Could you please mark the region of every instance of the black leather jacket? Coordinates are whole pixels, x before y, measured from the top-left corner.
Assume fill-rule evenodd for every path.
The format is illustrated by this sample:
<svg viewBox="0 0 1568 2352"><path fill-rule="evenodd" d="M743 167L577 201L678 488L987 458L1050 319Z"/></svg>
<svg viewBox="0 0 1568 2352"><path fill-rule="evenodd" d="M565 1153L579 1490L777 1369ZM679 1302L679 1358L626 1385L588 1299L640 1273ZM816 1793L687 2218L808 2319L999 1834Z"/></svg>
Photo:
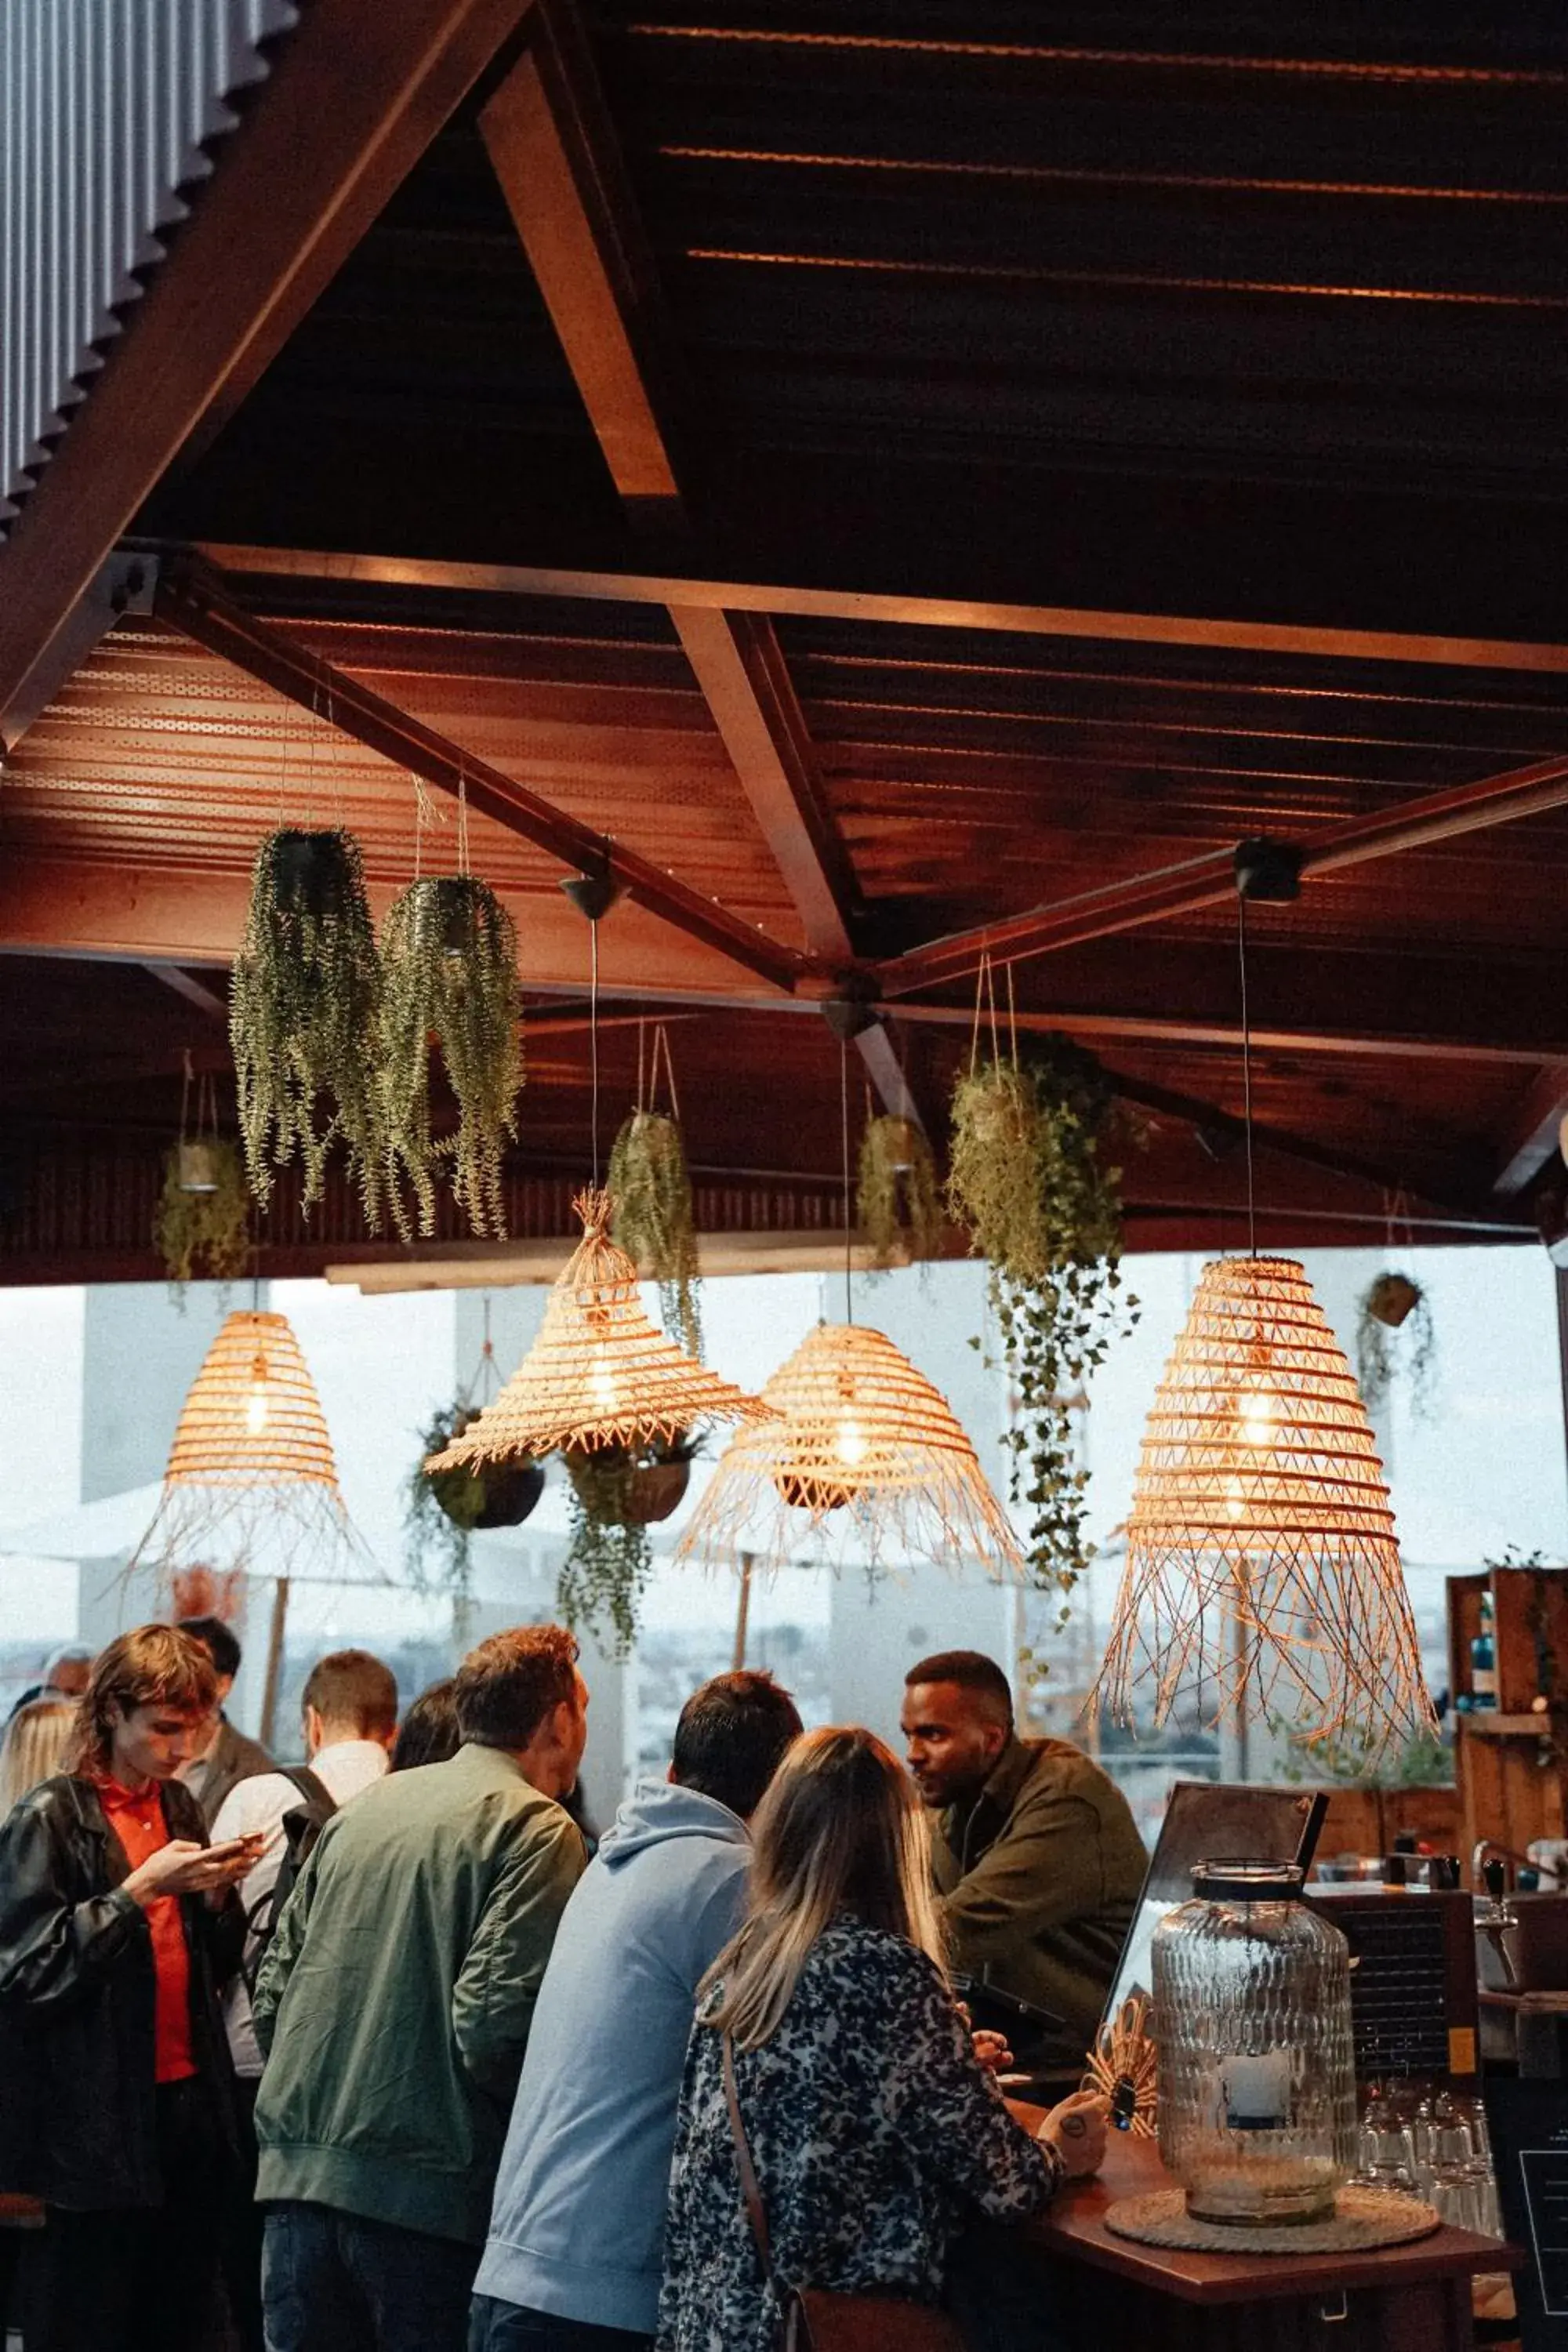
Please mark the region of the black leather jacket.
<svg viewBox="0 0 1568 2352"><path fill-rule="evenodd" d="M131 1864L89 1779L60 1774L28 1793L0 1826L0 2190L29 2193L63 2207L85 2210L155 2205L163 2201L155 2130L155 1971L147 1914L121 1890ZM210 2088L225 2136L235 2141L231 2068L216 1990L237 1968L245 1924L237 1899L216 1914L201 1897L185 1897L181 1906L190 1961L191 2046L200 2079ZM171 1837L207 1842L199 1809L186 1790L172 1781L162 1789L162 1806Z"/></svg>

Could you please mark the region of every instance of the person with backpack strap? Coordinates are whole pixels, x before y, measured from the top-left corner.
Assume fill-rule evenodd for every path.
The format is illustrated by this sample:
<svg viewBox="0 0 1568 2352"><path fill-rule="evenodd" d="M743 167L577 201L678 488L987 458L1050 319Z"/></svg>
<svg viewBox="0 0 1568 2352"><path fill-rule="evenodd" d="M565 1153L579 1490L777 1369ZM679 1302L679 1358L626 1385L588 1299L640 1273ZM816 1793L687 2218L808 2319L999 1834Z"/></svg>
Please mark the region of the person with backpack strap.
<svg viewBox="0 0 1568 2352"><path fill-rule="evenodd" d="M301 1697L301 1730L308 1764L279 1767L237 1781L226 1799L214 1827L216 1839L247 1834L264 1838L260 1856L240 1889L247 1929L241 1970L225 1997L225 2018L237 2079L245 2147L245 2175L226 2236L224 2268L232 2314L246 2352L263 2352L260 2284L262 2216L254 2200L257 2159L252 2116L264 2060L252 2026L251 1990L295 1882L328 1819L386 1774L397 1718L397 1683L387 1665L364 1650L348 1649L321 1658L308 1676Z"/></svg>

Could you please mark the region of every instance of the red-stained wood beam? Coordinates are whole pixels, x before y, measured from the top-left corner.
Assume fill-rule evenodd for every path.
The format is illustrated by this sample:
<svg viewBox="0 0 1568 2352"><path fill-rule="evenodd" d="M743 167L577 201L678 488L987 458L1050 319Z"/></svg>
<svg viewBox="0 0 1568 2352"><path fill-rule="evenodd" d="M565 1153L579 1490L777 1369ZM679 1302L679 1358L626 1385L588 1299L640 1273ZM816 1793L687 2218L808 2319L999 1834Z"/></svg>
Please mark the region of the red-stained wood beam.
<svg viewBox="0 0 1568 2352"><path fill-rule="evenodd" d="M526 0L310 0L205 184L0 549L0 709L59 638L133 516L175 460L237 405L525 15Z"/></svg>
<svg viewBox="0 0 1568 2352"><path fill-rule="evenodd" d="M616 488L634 526L679 541L690 538L694 517L679 446L681 415L690 407L651 253L644 236L587 41L572 0L534 0L528 50L489 100L480 116L481 135ZM854 959L851 919L859 901L849 860L835 825L803 715L771 619L671 601L669 614L732 766L797 910L812 953L842 963Z"/></svg>
<svg viewBox="0 0 1568 2352"><path fill-rule="evenodd" d="M1521 1098L1502 1150L1492 1189L1504 1199L1522 1192L1557 1150L1561 1125L1568 1111L1568 1059L1557 1059L1543 1066Z"/></svg>
<svg viewBox="0 0 1568 2352"><path fill-rule="evenodd" d="M186 578L160 581L155 610L183 633L382 756L455 796L464 791L471 805L577 872L605 871L637 905L787 992L810 973L806 961L625 845L590 828L312 654L277 627L256 620L199 570Z"/></svg>
<svg viewBox="0 0 1568 2352"><path fill-rule="evenodd" d="M678 604L775 615L986 632L1045 638L1152 645L1284 656L1568 676L1568 645L1548 641L1455 635L1022 603L879 586L876 550L863 551L864 574L842 584L809 578L804 558L797 568L721 567L704 548L662 551L658 567L570 560L530 563L452 561L364 551L325 551L202 539L201 552L234 572L513 597L560 597L668 607Z"/></svg>
<svg viewBox="0 0 1568 2352"><path fill-rule="evenodd" d="M1175 865L955 934L882 963L876 975L886 994L895 996L973 972L984 959L1004 965L1198 911L1235 897L1234 853L1229 848L1207 852ZM1301 872L1304 880L1568 805L1567 754L1410 800L1369 817L1346 820L1312 835L1302 847Z"/></svg>
<svg viewBox="0 0 1568 2352"><path fill-rule="evenodd" d="M176 962L148 960L142 968L153 978L191 1004L207 1019L227 1024L229 1010L226 1001Z"/></svg>

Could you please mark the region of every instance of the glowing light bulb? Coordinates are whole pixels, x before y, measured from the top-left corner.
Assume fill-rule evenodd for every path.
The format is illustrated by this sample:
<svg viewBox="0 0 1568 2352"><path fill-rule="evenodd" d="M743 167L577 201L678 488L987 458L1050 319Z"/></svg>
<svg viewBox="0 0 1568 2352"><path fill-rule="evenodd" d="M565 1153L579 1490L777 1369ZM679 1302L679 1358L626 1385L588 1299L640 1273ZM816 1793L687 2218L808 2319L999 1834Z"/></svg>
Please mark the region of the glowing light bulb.
<svg viewBox="0 0 1568 2352"><path fill-rule="evenodd" d="M258 1437L265 1433L268 1426L268 1408L266 1362L258 1354L254 1362L246 1407L246 1430L250 1436Z"/></svg>
<svg viewBox="0 0 1568 2352"><path fill-rule="evenodd" d="M619 1395L613 1371L607 1364L600 1362L595 1365L589 1376L589 1390L595 1407L605 1414L615 1414L619 1409Z"/></svg>
<svg viewBox="0 0 1568 2352"><path fill-rule="evenodd" d="M1241 1404L1241 1435L1244 1443L1256 1448L1272 1444L1277 1418L1274 1397L1268 1391L1260 1389L1244 1396Z"/></svg>
<svg viewBox="0 0 1568 2352"><path fill-rule="evenodd" d="M847 1469L857 1468L863 1462L867 1450L866 1436L859 1424L851 1417L846 1416L839 1423L836 1438L837 1459Z"/></svg>

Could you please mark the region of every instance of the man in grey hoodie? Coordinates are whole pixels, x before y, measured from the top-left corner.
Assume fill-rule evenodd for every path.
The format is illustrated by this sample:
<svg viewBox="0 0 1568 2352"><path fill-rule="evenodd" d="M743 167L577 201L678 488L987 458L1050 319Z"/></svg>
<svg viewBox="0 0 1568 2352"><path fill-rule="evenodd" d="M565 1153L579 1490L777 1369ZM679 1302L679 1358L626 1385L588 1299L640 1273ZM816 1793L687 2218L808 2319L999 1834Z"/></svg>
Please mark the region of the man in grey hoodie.
<svg viewBox="0 0 1568 2352"><path fill-rule="evenodd" d="M537 2001L474 2294L469 2352L638 2352L653 2344L662 2264L663 2231L679 2091L699 1979L740 1924L751 1851L747 1823L801 1723L791 1697L765 1674L739 1672L714 1677L689 1699L679 1720L668 1780L639 1780L567 1904Z"/></svg>

